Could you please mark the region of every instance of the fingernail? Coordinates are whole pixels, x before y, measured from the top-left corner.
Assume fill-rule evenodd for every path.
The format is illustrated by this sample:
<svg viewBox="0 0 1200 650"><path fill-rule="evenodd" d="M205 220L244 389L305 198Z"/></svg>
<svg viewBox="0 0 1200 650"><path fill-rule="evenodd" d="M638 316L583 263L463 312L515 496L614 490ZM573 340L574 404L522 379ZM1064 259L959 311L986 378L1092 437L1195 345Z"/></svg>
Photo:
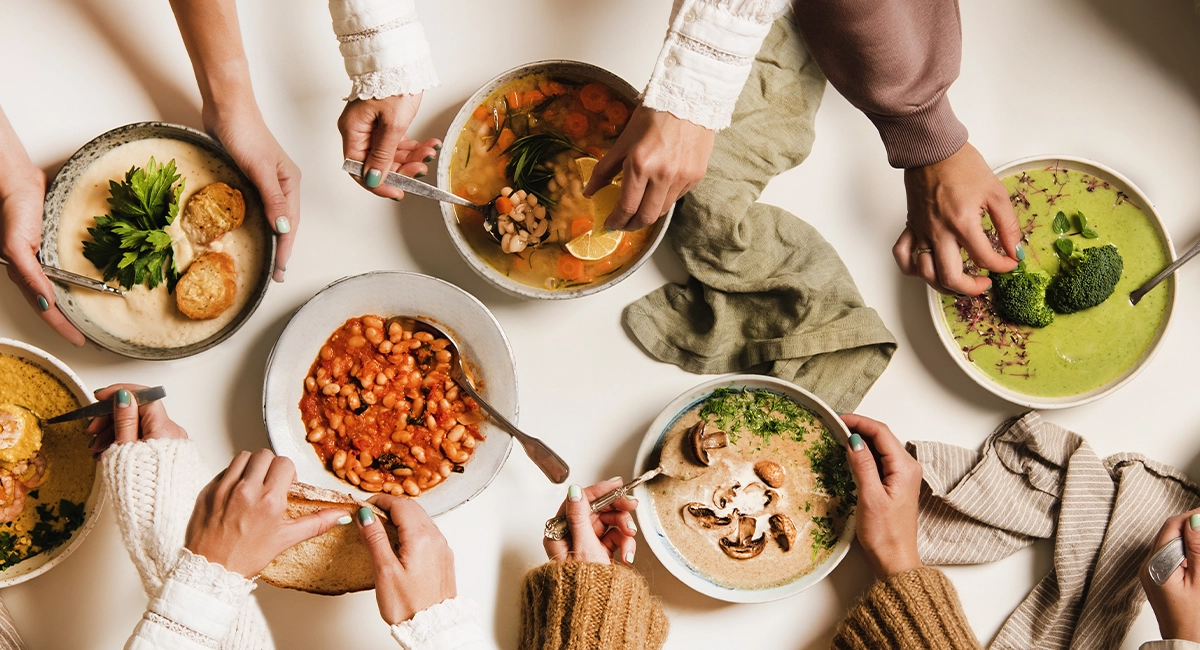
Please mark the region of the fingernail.
<svg viewBox="0 0 1200 650"><path fill-rule="evenodd" d="M338 525L349 525L352 521L352 517L349 515L344 515L337 520Z"/></svg>
<svg viewBox="0 0 1200 650"><path fill-rule="evenodd" d="M633 551L625 552L624 559L627 564L632 565L634 561L635 556Z"/></svg>
<svg viewBox="0 0 1200 650"><path fill-rule="evenodd" d="M1026 254L1022 245L1018 244L1016 248L1016 253L1018 261L1022 261L1026 259Z"/></svg>
<svg viewBox="0 0 1200 650"><path fill-rule="evenodd" d="M415 174L414 178L422 178L426 176L427 174L423 172L418 172L420 173Z"/></svg>
<svg viewBox="0 0 1200 650"><path fill-rule="evenodd" d="M582 496L581 490L580 486L576 485L570 485L568 491L568 500L572 502L577 502L581 500Z"/></svg>
<svg viewBox="0 0 1200 650"><path fill-rule="evenodd" d="M102 389L103 388L98 388L93 390L93 394L94 396L98 394Z"/></svg>
<svg viewBox="0 0 1200 650"><path fill-rule="evenodd" d="M852 433L849 439L850 446L853 451L859 451L863 449L865 445L860 435L856 433Z"/></svg>
<svg viewBox="0 0 1200 650"><path fill-rule="evenodd" d="M368 171L365 180L365 184L370 188L375 188L379 186L382 177L380 171L372 169Z"/></svg>
<svg viewBox="0 0 1200 650"><path fill-rule="evenodd" d="M40 308L43 312L48 311L50 307L48 300L42 295L37 295L36 299Z"/></svg>
<svg viewBox="0 0 1200 650"><path fill-rule="evenodd" d="M93 436L88 446L89 448L94 447L96 442L98 438L98 436Z"/></svg>
<svg viewBox="0 0 1200 650"><path fill-rule="evenodd" d="M361 507L358 512L358 517L359 521L362 526L367 526L375 522L375 515L371 509L367 507Z"/></svg>
<svg viewBox="0 0 1200 650"><path fill-rule="evenodd" d="M440 151L442 150L443 145L439 144L435 144L433 147L435 150Z"/></svg>
<svg viewBox="0 0 1200 650"><path fill-rule="evenodd" d="M432 161L435 158L432 156L428 156L424 158L423 162L427 163Z"/></svg>
<svg viewBox="0 0 1200 650"><path fill-rule="evenodd" d="M1200 514L1192 514L1189 519L1189 524L1192 529L1200 528Z"/></svg>
<svg viewBox="0 0 1200 650"><path fill-rule="evenodd" d="M278 234L286 234L290 232L290 220L285 216L280 216L275 221L276 230Z"/></svg>
<svg viewBox="0 0 1200 650"><path fill-rule="evenodd" d="M623 478L619 475L607 479L608 483L609 482L621 480Z"/></svg>
<svg viewBox="0 0 1200 650"><path fill-rule="evenodd" d="M125 389L119 389L116 394L116 403L118 408L125 408L130 406L132 395Z"/></svg>
<svg viewBox="0 0 1200 650"><path fill-rule="evenodd" d="M990 280L987 285L984 289L984 291L987 291L991 289L993 285L993 284Z"/></svg>
<svg viewBox="0 0 1200 650"><path fill-rule="evenodd" d="M637 532L637 528L635 523L631 520L628 523L628 528L630 532L635 533Z"/></svg>

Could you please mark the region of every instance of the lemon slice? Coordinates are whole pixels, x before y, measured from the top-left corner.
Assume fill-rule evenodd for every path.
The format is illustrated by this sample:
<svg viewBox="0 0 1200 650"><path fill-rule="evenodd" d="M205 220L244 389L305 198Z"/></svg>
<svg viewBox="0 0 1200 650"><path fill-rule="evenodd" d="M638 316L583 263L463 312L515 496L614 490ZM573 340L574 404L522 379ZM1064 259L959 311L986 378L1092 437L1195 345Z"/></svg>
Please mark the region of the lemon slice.
<svg viewBox="0 0 1200 650"><path fill-rule="evenodd" d="M614 253L617 249L625 234L623 231L608 231L601 228L601 232L590 231L570 240L565 246L568 252L581 260L590 261L600 260Z"/></svg>

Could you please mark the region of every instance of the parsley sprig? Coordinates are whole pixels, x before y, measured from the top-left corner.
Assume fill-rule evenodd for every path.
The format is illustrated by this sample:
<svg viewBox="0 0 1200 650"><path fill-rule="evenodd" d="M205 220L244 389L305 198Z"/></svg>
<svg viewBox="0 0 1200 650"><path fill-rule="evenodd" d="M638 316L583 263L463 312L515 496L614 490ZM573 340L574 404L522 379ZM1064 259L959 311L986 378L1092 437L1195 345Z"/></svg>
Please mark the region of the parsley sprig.
<svg viewBox="0 0 1200 650"><path fill-rule="evenodd" d="M179 212L179 198L185 184L176 170L175 160L159 165L152 156L145 168L133 167L126 173L123 182L110 181L110 214L95 217L96 226L87 230L94 240L83 243L83 255L102 271L105 281L116 280L122 288L130 289L141 284L152 290L164 281L172 293L181 275L174 261L171 236L163 229L173 223Z"/></svg>

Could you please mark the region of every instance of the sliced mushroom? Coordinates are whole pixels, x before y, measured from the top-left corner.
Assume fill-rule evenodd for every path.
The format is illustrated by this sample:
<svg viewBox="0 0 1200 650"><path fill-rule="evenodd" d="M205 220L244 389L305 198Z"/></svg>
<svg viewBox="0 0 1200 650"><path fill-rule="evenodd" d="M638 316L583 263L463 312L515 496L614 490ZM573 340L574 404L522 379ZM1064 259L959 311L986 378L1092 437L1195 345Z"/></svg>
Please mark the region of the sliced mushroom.
<svg viewBox="0 0 1200 650"><path fill-rule="evenodd" d="M736 482L731 485L719 487L714 493L713 500L714 505L719 509L724 509L736 498L737 492L741 486L740 482Z"/></svg>
<svg viewBox="0 0 1200 650"><path fill-rule="evenodd" d="M753 537L756 527L756 519L738 513L738 527L733 538L724 537L719 540L719 546L732 559L745 560L756 557L764 550L766 543L766 535L759 535L757 538Z"/></svg>
<svg viewBox="0 0 1200 650"><path fill-rule="evenodd" d="M772 461L763 460L754 465L755 472L769 487L778 488L783 485L785 476L783 467Z"/></svg>
<svg viewBox="0 0 1200 650"><path fill-rule="evenodd" d="M731 516L722 517L718 515L714 511L703 504L699 503L689 503L682 510L684 521L696 528L711 530L724 528L729 526L734 522Z"/></svg>
<svg viewBox="0 0 1200 650"><path fill-rule="evenodd" d="M797 535L796 529L792 521L786 515L776 514L770 517L769 522L771 534L784 552L789 551L793 544Z"/></svg>
<svg viewBox="0 0 1200 650"><path fill-rule="evenodd" d="M706 425L705 421L701 420L689 429L686 438L689 447L697 461L704 466L711 466L710 450L728 446L728 435L723 431L717 431L710 433L705 433Z"/></svg>
<svg viewBox="0 0 1200 650"><path fill-rule="evenodd" d="M780 494L776 491L771 489L767 489L765 493L765 504L764 508L770 508L775 501L780 498Z"/></svg>

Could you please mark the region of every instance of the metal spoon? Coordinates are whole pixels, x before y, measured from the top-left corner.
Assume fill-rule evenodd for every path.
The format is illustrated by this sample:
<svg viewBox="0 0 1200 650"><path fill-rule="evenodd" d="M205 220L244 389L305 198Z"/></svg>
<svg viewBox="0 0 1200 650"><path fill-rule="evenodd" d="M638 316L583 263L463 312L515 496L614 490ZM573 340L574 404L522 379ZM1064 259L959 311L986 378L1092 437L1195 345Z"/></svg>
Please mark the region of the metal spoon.
<svg viewBox="0 0 1200 650"><path fill-rule="evenodd" d="M1130 293L1129 297L1131 304L1135 305L1150 291L1179 268L1200 253L1200 242L1197 242L1195 245L1157 275L1151 279L1141 287Z"/></svg>
<svg viewBox="0 0 1200 650"><path fill-rule="evenodd" d="M484 229L498 242L502 241L502 235L498 234L497 225L499 216L493 201L486 204L476 204L428 183L394 172L389 172L382 180L383 184L426 198L469 208L482 214ZM362 179L364 174L364 162L345 159L341 169L356 178Z"/></svg>
<svg viewBox="0 0 1200 650"><path fill-rule="evenodd" d="M610 505L616 501L627 497L634 488L656 477L665 471L662 465L646 472L634 480L599 497L591 503L591 509L593 513L597 512ZM544 537L553 540L562 540L568 535L568 520L565 514L547 520L544 529Z"/></svg>
<svg viewBox="0 0 1200 650"><path fill-rule="evenodd" d="M89 404L63 414L46 419L28 407L17 404L10 405L21 409L31 414L38 419L38 426L42 428L48 425L52 425L70 421L93 418L112 414L114 407L113 400L105 400ZM160 400L166 396L164 387L158 386L132 392L139 406Z"/></svg>
<svg viewBox="0 0 1200 650"><path fill-rule="evenodd" d="M554 483L563 483L570 473L567 463L540 440L521 431L504 417L477 392L463 367L461 357L455 339L434 325L425 321L409 317L394 316L385 321L384 332L389 332L391 323L395 322L408 331L425 331L437 338L443 338L451 343L445 348L451 352L450 376L499 426L519 441L530 460Z"/></svg>
<svg viewBox="0 0 1200 650"><path fill-rule="evenodd" d="M107 293L124 297L124 292L105 283L97 280L60 269L49 265L41 264L43 271L49 278L66 284L88 289L102 293ZM9 266L10 262L0 257L0 266Z"/></svg>

